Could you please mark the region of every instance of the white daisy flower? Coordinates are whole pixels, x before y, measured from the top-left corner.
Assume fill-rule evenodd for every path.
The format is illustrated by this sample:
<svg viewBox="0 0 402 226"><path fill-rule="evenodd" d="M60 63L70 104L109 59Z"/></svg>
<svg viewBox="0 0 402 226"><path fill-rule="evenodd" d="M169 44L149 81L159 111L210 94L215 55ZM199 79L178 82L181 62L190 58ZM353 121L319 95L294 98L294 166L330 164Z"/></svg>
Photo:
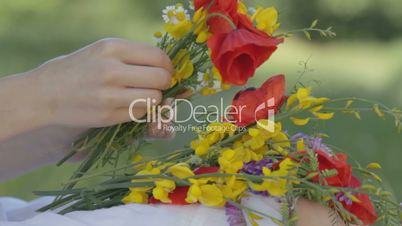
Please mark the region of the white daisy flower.
<svg viewBox="0 0 402 226"><path fill-rule="evenodd" d="M176 24L177 24L184 20L190 20L190 16L187 10L182 6L178 6L170 5L172 6L168 6L162 11L163 13L162 17L165 22L165 23Z"/></svg>

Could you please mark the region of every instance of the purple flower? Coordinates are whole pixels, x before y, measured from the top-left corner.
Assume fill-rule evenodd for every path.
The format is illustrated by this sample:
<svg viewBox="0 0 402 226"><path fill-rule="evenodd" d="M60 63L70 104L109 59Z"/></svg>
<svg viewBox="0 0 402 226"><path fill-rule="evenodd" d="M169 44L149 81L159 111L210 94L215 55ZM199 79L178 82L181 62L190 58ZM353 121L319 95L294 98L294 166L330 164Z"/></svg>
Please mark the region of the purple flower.
<svg viewBox="0 0 402 226"><path fill-rule="evenodd" d="M349 206L353 204L353 201L347 196L346 196L344 192L338 192L336 195L336 199L340 200L339 201L344 203Z"/></svg>
<svg viewBox="0 0 402 226"><path fill-rule="evenodd" d="M273 161L270 159L263 159L259 161L251 161L247 163L244 163L243 168L239 171L242 173L248 174L251 175L255 175L259 176L264 175L263 172L263 168L265 167L272 170L273 165ZM269 196L268 192L264 191L251 191L253 194L265 196Z"/></svg>
<svg viewBox="0 0 402 226"><path fill-rule="evenodd" d="M234 205L229 203L226 203L225 208L225 213L228 218L227 217L227 222L228 222L230 226L247 226L247 224L242 211L241 209Z"/></svg>
<svg viewBox="0 0 402 226"><path fill-rule="evenodd" d="M290 138L290 139L292 143L296 143L298 140L303 139L306 146L311 149L315 151L317 150L321 150L326 152L332 154L332 150L326 145L322 143L322 138L320 137L316 137L310 136L306 134L302 133L298 133L294 135Z"/></svg>
<svg viewBox="0 0 402 226"><path fill-rule="evenodd" d="M263 159L259 161L251 161L247 163L244 163L243 168L239 171L246 174L255 175L263 175L263 170L262 172L263 167L265 167L271 169L272 169L272 167L273 163L271 159Z"/></svg>

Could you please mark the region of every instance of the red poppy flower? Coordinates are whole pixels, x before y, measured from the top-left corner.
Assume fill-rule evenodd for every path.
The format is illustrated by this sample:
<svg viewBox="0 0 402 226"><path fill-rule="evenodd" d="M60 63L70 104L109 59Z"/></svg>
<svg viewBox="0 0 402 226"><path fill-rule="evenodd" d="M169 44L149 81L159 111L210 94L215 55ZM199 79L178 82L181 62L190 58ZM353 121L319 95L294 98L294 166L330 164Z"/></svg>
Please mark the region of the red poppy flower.
<svg viewBox="0 0 402 226"><path fill-rule="evenodd" d="M209 27L209 31L214 34L219 33L226 33L230 32L235 29L228 20L231 20L236 25L237 21L238 12L237 14L237 8L238 0L215 0L213 4L210 5L212 0L195 0L194 3L195 9L197 10L202 7L207 8L209 7L208 12L211 13L216 13L216 16L210 17L207 22Z"/></svg>
<svg viewBox="0 0 402 226"><path fill-rule="evenodd" d="M336 176L325 178L326 183L331 186L339 187L343 187L358 188L362 185L356 177L352 176L352 168L347 162L347 154L337 154L334 156L329 155L328 153L320 150L316 151L318 157L319 167L319 171L336 169L338 173ZM359 193L353 195L360 201L358 202L353 202L350 204L343 202L342 203L345 209L356 216L358 218L365 224L369 225L374 224L377 219L377 215L374 207L368 195ZM318 176L312 180L316 182L319 182ZM298 152L302 154L306 152Z"/></svg>
<svg viewBox="0 0 402 226"><path fill-rule="evenodd" d="M269 115L270 110L274 110L274 114L278 112L285 98L285 79L284 75L278 75L272 77L265 82L259 89L251 88L238 92L235 96L232 102L232 107L231 111L228 115L235 124L239 126L246 126L252 124L261 119L267 119Z"/></svg>
<svg viewBox="0 0 402 226"><path fill-rule="evenodd" d="M347 187L350 185L352 176L352 167L347 162L347 155L342 153L339 153L334 156L329 155L327 152L319 150L316 151L318 157L319 167L320 171L336 169L338 174L332 177L328 177L324 179L328 185L333 186L343 187ZM317 183L318 181L318 177L314 179Z"/></svg>
<svg viewBox="0 0 402 226"><path fill-rule="evenodd" d="M169 194L168 196L172 202L166 204L175 205L188 205L191 203L187 203L185 200L187 196L187 193L189 189L189 186L179 186L181 187L176 187L174 191L170 193ZM219 171L219 167L201 167L194 170L195 175L206 174L215 173ZM152 197L148 200L150 204L163 204L160 201Z"/></svg>
<svg viewBox="0 0 402 226"><path fill-rule="evenodd" d="M202 7L206 8L209 6L210 6L209 11L218 11L230 13L235 13L237 12L238 0L214 0L213 4L211 5L212 0L194 0L194 4L195 10L197 10Z"/></svg>
<svg viewBox="0 0 402 226"><path fill-rule="evenodd" d="M343 203L343 204L346 210L353 214L358 218L366 225L371 225L375 223L378 217L374 207L368 195L359 193L353 195L361 202L353 202L350 206L345 203ZM359 188L361 185L360 181L355 177L353 176L352 175L350 183L348 187L355 188Z"/></svg>
<svg viewBox="0 0 402 226"><path fill-rule="evenodd" d="M248 79L254 75L256 69L264 63L272 54L276 50L278 45L283 42L283 38L273 38L263 33L259 32L257 33L245 28L239 28L229 33L222 33L213 35L208 41L208 46L211 50L211 59L213 63L220 72L222 76L222 82L235 85L244 85L248 80Z"/></svg>

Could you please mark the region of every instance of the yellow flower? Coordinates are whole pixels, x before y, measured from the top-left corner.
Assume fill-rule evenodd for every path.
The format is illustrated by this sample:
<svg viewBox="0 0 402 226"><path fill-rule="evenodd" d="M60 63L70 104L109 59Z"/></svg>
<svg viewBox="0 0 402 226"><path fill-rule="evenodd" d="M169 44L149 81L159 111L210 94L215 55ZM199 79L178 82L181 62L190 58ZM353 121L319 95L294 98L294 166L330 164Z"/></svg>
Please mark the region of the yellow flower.
<svg viewBox="0 0 402 226"><path fill-rule="evenodd" d="M189 189L187 194L186 201L186 202L190 203L194 203L199 202L204 205L206 206L210 206L221 207L225 204L225 202L222 191L218 188L216 184L206 184L208 183L208 179L189 179L190 183L192 184Z"/></svg>
<svg viewBox="0 0 402 226"><path fill-rule="evenodd" d="M173 86L178 82L182 81L181 80L189 78L193 73L194 71L194 67L190 57L190 53L185 49L181 49L174 58L172 62L175 68L176 69L174 75L173 73L172 86Z"/></svg>
<svg viewBox="0 0 402 226"><path fill-rule="evenodd" d="M199 156L204 156L208 153L210 146L209 142L206 140L193 140L191 143L191 147L194 151L195 149L195 154Z"/></svg>
<svg viewBox="0 0 402 226"><path fill-rule="evenodd" d="M169 197L167 196L169 196L169 192L164 189L161 187L156 187L152 190L152 194L155 199L161 201L163 203L171 203L171 201Z"/></svg>
<svg viewBox="0 0 402 226"><path fill-rule="evenodd" d="M260 7L256 9L256 11L252 17L252 19L256 21L257 29L263 31L269 35L271 35L278 29L280 25L277 21L278 21L278 14L277 10L273 7L267 8L262 8Z"/></svg>
<svg viewBox="0 0 402 226"><path fill-rule="evenodd" d="M194 173L189 167L186 163L179 163L175 165L170 167L166 172L171 174L179 178L179 179L183 179L192 176L194 176Z"/></svg>
<svg viewBox="0 0 402 226"><path fill-rule="evenodd" d="M163 34L160 32L158 31L154 33L153 37L155 41L159 43L160 42L161 42L163 38Z"/></svg>
<svg viewBox="0 0 402 226"><path fill-rule="evenodd" d="M271 171L271 170L265 167L263 168L263 172L265 176L272 177L272 179L264 179L261 184L251 183L250 184L251 189L258 191L265 191L269 192L269 194L273 196L280 197L284 195L288 192L288 185L296 181L291 181L284 177L290 176L295 174L295 171L293 169L298 165L294 161L289 158L285 158L279 165L279 169L275 171Z"/></svg>
<svg viewBox="0 0 402 226"><path fill-rule="evenodd" d="M233 136L237 129L238 128L234 125L230 123L212 123L207 126L207 127L206 131L199 132L199 137L197 140L193 140L191 143L191 148L196 151L195 152L198 156L203 156L207 154L210 147L221 140L226 136Z"/></svg>
<svg viewBox="0 0 402 226"><path fill-rule="evenodd" d="M170 180L156 180L155 183L156 187L152 190L153 197L158 200L159 200L164 203L170 203L171 201L169 197L168 198L169 193L175 189L176 187L174 181Z"/></svg>
<svg viewBox="0 0 402 226"><path fill-rule="evenodd" d="M177 40L178 40L184 37L192 28L192 24L190 20L190 17L187 11L187 10L184 9L182 5L178 5L174 6L167 6L163 11L163 18L165 21L165 29L171 36Z"/></svg>
<svg viewBox="0 0 402 226"><path fill-rule="evenodd" d="M270 146L272 149L280 154L287 154L285 148L290 147L290 143L288 137L282 130L282 126L279 122L275 124L274 131L268 131L264 128L268 124L268 120L259 120L256 128L250 128L245 136L243 136L244 146L248 147L254 151L254 152L258 153L262 151L264 155L267 148L267 143L271 142Z"/></svg>
<svg viewBox="0 0 402 226"><path fill-rule="evenodd" d="M239 199L239 198L247 188L247 183L242 180L238 179L234 176L230 176L232 177L225 178L225 183L221 188L221 190L223 194L223 196L232 200L236 200Z"/></svg>
<svg viewBox="0 0 402 226"><path fill-rule="evenodd" d="M131 192L128 195L124 197L122 201L125 203L147 203L148 201L148 196L147 192L149 192L152 188L152 186L148 186L146 187L131 187L129 188ZM145 166L143 170L139 171L136 175L156 175L160 174L160 169L153 166L154 162L148 162ZM154 181L151 179L134 179L130 181L133 183L150 182Z"/></svg>
<svg viewBox="0 0 402 226"><path fill-rule="evenodd" d="M182 21L177 24L165 24L165 30L173 37L178 40L185 36L191 29L192 27L192 23L189 21Z"/></svg>
<svg viewBox="0 0 402 226"><path fill-rule="evenodd" d="M368 164L367 167L369 169L381 169L382 168L380 164L378 163L373 162L373 163Z"/></svg>
<svg viewBox="0 0 402 226"><path fill-rule="evenodd" d="M199 43L203 43L207 41L212 34L209 31L207 23L207 18L208 12L202 7L196 11L193 17L193 22L195 25L194 34L197 35L196 42Z"/></svg>
<svg viewBox="0 0 402 226"><path fill-rule="evenodd" d="M243 160L239 154L235 151L231 149L227 149L223 151L222 152L218 160L220 167L221 170L226 173L237 173L243 166Z"/></svg>
<svg viewBox="0 0 402 226"><path fill-rule="evenodd" d="M199 180L194 179L190 179L189 182L192 184L189 189L187 193L186 202L190 203L194 203L198 202L202 194L202 193L200 186L203 185L204 185L209 181L205 179L197 179Z"/></svg>
<svg viewBox="0 0 402 226"><path fill-rule="evenodd" d="M290 118L293 123L298 126L303 126L309 123L310 119L311 118L307 118L301 119L294 117L292 117Z"/></svg>
<svg viewBox="0 0 402 226"><path fill-rule="evenodd" d="M261 130L254 128L250 128L248 132L251 137L250 141L249 142L251 148L254 149L258 149L264 146L266 141L268 140L268 137L262 135L262 130Z"/></svg>
<svg viewBox="0 0 402 226"><path fill-rule="evenodd" d="M297 151L301 151L305 150L305 146L304 139L302 138L298 140L296 146Z"/></svg>
<svg viewBox="0 0 402 226"><path fill-rule="evenodd" d="M316 117L318 119L323 120L327 120L332 119L335 113L327 113L313 112L313 113Z"/></svg>
<svg viewBox="0 0 402 226"><path fill-rule="evenodd" d="M333 112L319 112L324 108L323 104L330 99L324 97L318 98L311 96L311 88L305 88L303 87L298 89L296 93L292 95L288 98L287 103L286 109L289 110L293 106L292 110L297 110L308 109L308 111L314 115L316 119L321 120L328 120L333 118L334 114ZM310 119L309 117L302 119L294 117L290 117L291 121L296 125L303 126L309 123ZM296 106L293 105L297 102Z"/></svg>
<svg viewBox="0 0 402 226"><path fill-rule="evenodd" d="M221 140L223 137L224 139L224 133L219 132L215 131L212 132L205 136L207 137L205 139L207 140L209 144L214 144Z"/></svg>
<svg viewBox="0 0 402 226"><path fill-rule="evenodd" d="M162 38L163 34L160 32L158 31L154 33L154 37L160 39L158 38Z"/></svg>
<svg viewBox="0 0 402 226"><path fill-rule="evenodd" d="M306 88L304 87L301 88L299 88L296 93L290 96L287 101L287 107L285 108L289 109L297 100L298 102L297 110L298 109L305 109L317 104L323 103L329 99L325 98L316 98L310 95L312 90L311 87Z"/></svg>
<svg viewBox="0 0 402 226"><path fill-rule="evenodd" d="M148 203L148 194L144 191L140 191L132 190L129 194L122 199L122 202L126 204L133 203L141 204L145 204Z"/></svg>
<svg viewBox="0 0 402 226"><path fill-rule="evenodd" d="M212 75L215 80L219 80L220 81L222 80L222 76L218 69L214 66L212 68Z"/></svg>
<svg viewBox="0 0 402 226"><path fill-rule="evenodd" d="M203 87L200 92L201 95L203 96L207 96L216 94L217 91L215 89L208 87Z"/></svg>
<svg viewBox="0 0 402 226"><path fill-rule="evenodd" d="M247 6L241 1L238 2L237 12L241 14L247 15L248 11Z"/></svg>

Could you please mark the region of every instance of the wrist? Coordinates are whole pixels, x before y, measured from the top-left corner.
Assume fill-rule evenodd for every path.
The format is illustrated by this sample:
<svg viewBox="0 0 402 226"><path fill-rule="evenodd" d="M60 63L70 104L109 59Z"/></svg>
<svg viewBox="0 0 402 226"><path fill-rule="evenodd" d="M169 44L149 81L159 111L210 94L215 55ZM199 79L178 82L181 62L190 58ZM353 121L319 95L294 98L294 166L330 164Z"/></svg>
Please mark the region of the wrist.
<svg viewBox="0 0 402 226"><path fill-rule="evenodd" d="M21 114L20 120L25 121L29 124L32 129L51 125L51 117L49 105L49 97L45 95L45 93L40 81L40 77L35 70L34 71L30 71L19 74L12 77L11 85L11 89L14 89L14 95L16 98L14 99L13 108Z"/></svg>
<svg viewBox="0 0 402 226"><path fill-rule="evenodd" d="M0 140L4 140L31 130L48 125L48 114L44 107L44 102L41 97L35 78L29 72L25 73L9 76L1 79L0 86L0 124L2 125L2 129L0 132Z"/></svg>
<svg viewBox="0 0 402 226"><path fill-rule="evenodd" d="M31 111L32 115L31 117L36 118L38 126L42 127L47 126L53 126L53 116L51 108L52 104L52 100L54 97L47 92L46 83L42 82L41 70L35 69L31 71L25 72L22 76L26 83L31 84L29 92L31 96L31 100L28 104L28 107L33 110Z"/></svg>

